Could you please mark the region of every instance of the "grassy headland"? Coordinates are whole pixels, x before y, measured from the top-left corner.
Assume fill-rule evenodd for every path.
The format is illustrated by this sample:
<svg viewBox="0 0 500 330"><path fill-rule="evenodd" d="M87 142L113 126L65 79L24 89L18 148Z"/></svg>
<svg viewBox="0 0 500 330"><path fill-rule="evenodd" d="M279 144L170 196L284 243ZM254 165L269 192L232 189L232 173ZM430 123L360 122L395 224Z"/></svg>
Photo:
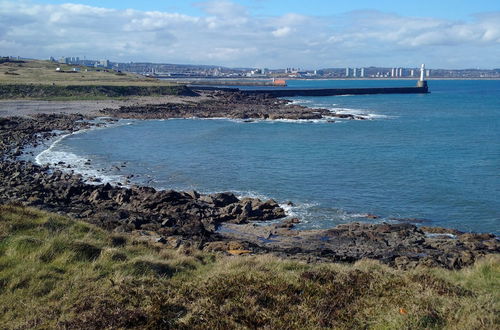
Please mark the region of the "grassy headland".
<svg viewBox="0 0 500 330"><path fill-rule="evenodd" d="M361 261L353 265L333 264L310 264L282 260L265 255L232 257L212 254L186 248L179 250L167 249L139 236L111 234L89 224L29 208L0 205L0 324L7 328L252 328L258 327L299 329L330 328L416 329L433 328L464 329L491 329L499 326L500 290L500 261L498 254L479 261L471 268L454 271L420 268L408 271L395 270L373 261Z"/></svg>
<svg viewBox="0 0 500 330"><path fill-rule="evenodd" d="M32 60L34 61L5 61L0 64L0 99L14 98L61 99L81 99L129 96L170 95L177 95L186 92L185 86L150 78L135 74L119 72L112 70L73 65L69 65L46 61ZM57 67L61 70L56 71Z"/></svg>

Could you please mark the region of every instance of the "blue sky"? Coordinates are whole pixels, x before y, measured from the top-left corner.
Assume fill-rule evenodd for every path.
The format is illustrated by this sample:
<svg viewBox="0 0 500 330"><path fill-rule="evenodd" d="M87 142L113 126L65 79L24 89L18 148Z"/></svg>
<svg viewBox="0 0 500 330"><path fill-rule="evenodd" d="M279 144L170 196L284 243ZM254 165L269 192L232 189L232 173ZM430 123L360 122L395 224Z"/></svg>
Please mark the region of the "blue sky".
<svg viewBox="0 0 500 330"><path fill-rule="evenodd" d="M306 15L319 16L338 14L350 11L371 9L403 15L425 17L432 17L454 19L469 19L471 14L500 10L500 0L422 0L418 1L398 0L354 0L348 1L318 0L239 0L233 2L246 6L252 14L276 16L292 12ZM92 6L119 9L126 9L130 8L147 11L153 10L164 11L172 11L192 15L204 15L203 11L196 5L202 1L170 0L139 1L129 0L113 0L69 1L59 0L57 1L39 1L39 3L56 4L61 4L69 2L85 4Z"/></svg>
<svg viewBox="0 0 500 330"><path fill-rule="evenodd" d="M286 67L315 68L355 66L417 66L424 61L430 68L500 68L500 0L453 1L449 0L392 1L384 0L373 1L279 0L207 0L191 1L169 0L156 1L104 0L100 1L20 0L0 0L0 55L17 55L39 58L74 56L93 58L107 58L113 61L145 61L170 63L210 64L226 66L282 68Z"/></svg>

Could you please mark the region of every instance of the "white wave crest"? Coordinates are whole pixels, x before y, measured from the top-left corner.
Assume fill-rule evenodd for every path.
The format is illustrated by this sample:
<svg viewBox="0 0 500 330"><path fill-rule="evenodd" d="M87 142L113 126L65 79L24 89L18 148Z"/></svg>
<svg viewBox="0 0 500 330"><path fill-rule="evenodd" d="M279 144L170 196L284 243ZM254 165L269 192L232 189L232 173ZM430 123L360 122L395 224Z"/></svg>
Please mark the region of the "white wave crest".
<svg viewBox="0 0 500 330"><path fill-rule="evenodd" d="M203 118L197 118L193 117L188 119L197 120L220 120L232 122L242 124L250 124L263 123L267 124L282 123L308 124L307 123L323 124L327 123L330 124L336 118L330 117L326 117L319 119L251 119L253 118L245 119L241 119L221 117Z"/></svg>
<svg viewBox="0 0 500 330"><path fill-rule="evenodd" d="M367 119L386 119L393 118L393 117L376 113L371 110L359 109L350 108L338 107L331 107L330 106L329 111L336 114L350 114L363 117Z"/></svg>
<svg viewBox="0 0 500 330"><path fill-rule="evenodd" d="M90 164L87 159L70 152L66 151L57 150L57 146L67 137L98 129L104 129L110 127L133 124L129 121L118 121L120 122L108 123L103 126L98 126L66 134L62 134L53 141L48 148L44 150L35 156L35 163L39 165L48 165L49 167L61 170L65 172L73 172L82 175L84 179L88 181L89 184L112 183L121 182L124 178L119 175L114 175L108 174L102 171L99 171ZM95 122L100 122L104 118L97 118ZM99 179L96 182L95 178Z"/></svg>
<svg viewBox="0 0 500 330"><path fill-rule="evenodd" d="M77 174L81 174L84 179L88 181L89 184L112 183L121 182L124 178L119 175L115 175L107 174L104 172L99 171L90 164L87 159L79 156L70 152L60 151L54 151L48 149L36 156L36 162L41 165L48 165L53 168L68 172L72 170Z"/></svg>

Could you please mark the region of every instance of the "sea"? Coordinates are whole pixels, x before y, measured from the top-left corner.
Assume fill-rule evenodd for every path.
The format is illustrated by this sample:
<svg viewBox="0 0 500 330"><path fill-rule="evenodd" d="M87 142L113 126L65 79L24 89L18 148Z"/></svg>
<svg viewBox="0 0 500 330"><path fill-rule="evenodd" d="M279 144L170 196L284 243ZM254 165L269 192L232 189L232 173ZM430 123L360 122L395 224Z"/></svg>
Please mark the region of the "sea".
<svg viewBox="0 0 500 330"><path fill-rule="evenodd" d="M61 136L35 157L39 164L64 162L87 177L97 177L104 182L125 182L127 177L131 184L145 184L159 189L196 190L205 193L231 191L238 195L274 199L285 207L290 217L300 217L299 229L321 229L352 221L372 222L412 222L420 225L449 227L464 231L500 233L500 80L432 80L428 82L431 94L376 95L349 95L325 97L295 97L292 102L312 108L328 108L335 112L364 115L368 120L317 120L313 121L265 120L250 122L226 119L121 120L106 127ZM290 87L319 88L414 86L416 81L372 80L296 80L288 82Z"/></svg>

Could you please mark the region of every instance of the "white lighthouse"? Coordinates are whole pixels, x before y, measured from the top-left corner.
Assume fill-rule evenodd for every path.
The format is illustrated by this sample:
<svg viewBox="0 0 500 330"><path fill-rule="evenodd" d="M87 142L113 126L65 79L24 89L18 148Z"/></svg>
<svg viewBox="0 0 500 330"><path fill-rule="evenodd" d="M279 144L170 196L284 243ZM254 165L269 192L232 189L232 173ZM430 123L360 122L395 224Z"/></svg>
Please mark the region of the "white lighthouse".
<svg viewBox="0 0 500 330"><path fill-rule="evenodd" d="M423 64L421 65L420 74L420 78L418 82L417 83L417 87L423 87L427 88L427 82L428 81L424 80L425 68L425 64Z"/></svg>

